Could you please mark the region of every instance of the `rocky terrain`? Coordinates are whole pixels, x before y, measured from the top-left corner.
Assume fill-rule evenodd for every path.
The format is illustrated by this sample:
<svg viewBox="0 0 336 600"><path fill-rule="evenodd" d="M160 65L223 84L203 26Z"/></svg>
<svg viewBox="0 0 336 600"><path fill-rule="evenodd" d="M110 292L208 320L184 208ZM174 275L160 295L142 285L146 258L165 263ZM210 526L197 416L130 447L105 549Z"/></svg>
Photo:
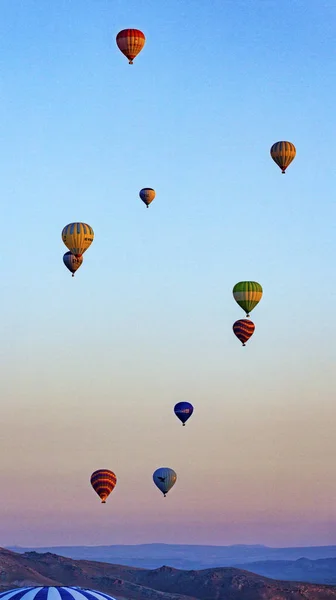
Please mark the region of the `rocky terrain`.
<svg viewBox="0 0 336 600"><path fill-rule="evenodd" d="M83 560L75 560L48 553L29 552L20 554L0 548L0 590L4 590L27 585L64 585L85 587L98 590L114 596L119 600L286 600L323 600L336 599L336 587L302 583L284 582L270 579L235 568L218 568L186 571L165 566L152 570L142 569Z"/></svg>
<svg viewBox="0 0 336 600"><path fill-rule="evenodd" d="M249 563L242 565L234 565L238 568L250 571L267 577L284 580L295 581L302 581L316 583L320 583L332 585L336 585L336 558L327 558L315 560L311 560L306 558L301 558L295 561L287 561L283 560L277 561L260 561Z"/></svg>

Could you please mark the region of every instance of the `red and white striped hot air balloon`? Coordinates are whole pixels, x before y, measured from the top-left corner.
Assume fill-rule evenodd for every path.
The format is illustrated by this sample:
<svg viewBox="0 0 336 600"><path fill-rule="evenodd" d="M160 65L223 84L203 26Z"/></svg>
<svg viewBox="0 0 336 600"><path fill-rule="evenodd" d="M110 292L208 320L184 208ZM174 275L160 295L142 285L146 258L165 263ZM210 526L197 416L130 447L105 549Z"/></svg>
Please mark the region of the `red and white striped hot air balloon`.
<svg viewBox="0 0 336 600"><path fill-rule="evenodd" d="M120 51L129 59L129 64L133 64L134 59L140 52L144 46L146 39L144 34L140 30L136 29L126 29L119 32L116 37L116 42Z"/></svg>

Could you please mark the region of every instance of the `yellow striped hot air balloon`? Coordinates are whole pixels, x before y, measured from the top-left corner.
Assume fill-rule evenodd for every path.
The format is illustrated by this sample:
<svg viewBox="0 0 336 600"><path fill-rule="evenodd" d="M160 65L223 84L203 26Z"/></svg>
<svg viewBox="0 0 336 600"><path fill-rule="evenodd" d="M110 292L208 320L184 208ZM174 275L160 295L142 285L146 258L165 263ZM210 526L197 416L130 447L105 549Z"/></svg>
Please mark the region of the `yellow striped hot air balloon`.
<svg viewBox="0 0 336 600"><path fill-rule="evenodd" d="M263 292L262 287L259 283L252 281L241 281L236 284L233 289L233 294L234 298L240 307L246 312L246 316L249 317L249 314L259 302L262 296Z"/></svg>
<svg viewBox="0 0 336 600"><path fill-rule="evenodd" d="M286 141L280 141L272 145L270 152L272 158L282 171L283 175L289 165L294 159L296 155L296 149L293 143Z"/></svg>
<svg viewBox="0 0 336 600"><path fill-rule="evenodd" d="M76 223L71 223L64 227L62 233L62 239L64 243L69 250L73 254L77 257L80 257L90 246L94 238L94 233L92 228L88 224L80 222L74 222Z"/></svg>

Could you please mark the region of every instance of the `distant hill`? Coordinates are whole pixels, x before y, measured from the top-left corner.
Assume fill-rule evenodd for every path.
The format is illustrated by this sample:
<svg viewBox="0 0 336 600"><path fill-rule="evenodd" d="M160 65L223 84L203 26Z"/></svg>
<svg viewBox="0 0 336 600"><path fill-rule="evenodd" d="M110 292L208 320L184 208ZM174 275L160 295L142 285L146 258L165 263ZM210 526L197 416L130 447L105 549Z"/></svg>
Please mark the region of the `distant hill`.
<svg viewBox="0 0 336 600"><path fill-rule="evenodd" d="M55 581L50 577L44 575L34 568L34 563L30 564L20 556L20 557L12 552L0 548L0 589L7 589L8 585L12 587L22 586L39 585L44 586L51 585L55 585Z"/></svg>
<svg viewBox="0 0 336 600"><path fill-rule="evenodd" d="M302 581L316 583L331 584L336 585L336 558L329 558L314 560L310 560L306 558L301 558L295 561L261 561L249 563L245 563L242 565L234 565L238 568L243 568L249 571L272 578L277 579L293 581Z"/></svg>
<svg viewBox="0 0 336 600"><path fill-rule="evenodd" d="M110 594L120 600L287 600L336 600L336 587L313 584L275 581L246 571L233 568L220 568L185 571L166 566L153 570L135 568L83 560L79 561L49 553L44 554L33 552L21 554L0 548L0 589L4 590L25 585L60 585L86 587Z"/></svg>
<svg viewBox="0 0 336 600"><path fill-rule="evenodd" d="M327 558L336 558L336 546L284 548L275 548L259 545L244 545L222 546L151 544L129 545L56 547L34 548L9 548L17 552L25 552L34 550L43 553L48 552L76 559L82 559L121 564L150 569L159 568L162 564L181 569L201 569L215 567L234 566L258 561L279 560L294 561L303 557L312 560Z"/></svg>

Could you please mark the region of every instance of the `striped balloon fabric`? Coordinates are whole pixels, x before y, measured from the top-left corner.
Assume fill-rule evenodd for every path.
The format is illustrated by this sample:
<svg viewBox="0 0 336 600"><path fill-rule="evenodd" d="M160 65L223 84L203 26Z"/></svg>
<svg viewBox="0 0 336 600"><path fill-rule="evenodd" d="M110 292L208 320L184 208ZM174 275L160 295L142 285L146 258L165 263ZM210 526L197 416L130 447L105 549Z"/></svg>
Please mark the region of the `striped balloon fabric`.
<svg viewBox="0 0 336 600"><path fill-rule="evenodd" d="M259 283L252 281L241 281L234 286L233 290L233 294L234 298L240 307L246 312L246 316L248 317L250 312L252 311L259 302L262 296L263 292L262 287Z"/></svg>
<svg viewBox="0 0 336 600"><path fill-rule="evenodd" d="M67 225L63 228L62 233L62 239L69 251L77 257L81 256L90 246L94 238L94 233L92 228L88 224L80 222L75 222Z"/></svg>
<svg viewBox="0 0 336 600"><path fill-rule="evenodd" d="M115 473L110 470L106 469L101 469L96 471L92 474L90 479L92 487L96 492L100 498L102 503L106 503L106 500L115 487L117 480Z"/></svg>
<svg viewBox="0 0 336 600"><path fill-rule="evenodd" d="M271 157L280 168L283 174L289 165L294 159L296 155L296 149L293 143L286 141L280 141L274 144L273 144L270 150Z"/></svg>
<svg viewBox="0 0 336 600"><path fill-rule="evenodd" d="M137 56L144 46L145 42L145 36L140 30L134 29L126 29L119 32L116 37L116 42L120 51L129 59L129 64L133 64L133 59Z"/></svg>
<svg viewBox="0 0 336 600"><path fill-rule="evenodd" d="M251 320L247 319L242 319L235 322L233 326L233 331L237 338L241 341L243 346L245 346L245 344L250 338L253 334L255 329L255 325Z"/></svg>
<svg viewBox="0 0 336 600"><path fill-rule="evenodd" d="M112 597L100 592L88 589L84 589L77 587L41 587L38 586L34 587L30 587L18 588L8 591L0 593L0 600L116 600Z"/></svg>

